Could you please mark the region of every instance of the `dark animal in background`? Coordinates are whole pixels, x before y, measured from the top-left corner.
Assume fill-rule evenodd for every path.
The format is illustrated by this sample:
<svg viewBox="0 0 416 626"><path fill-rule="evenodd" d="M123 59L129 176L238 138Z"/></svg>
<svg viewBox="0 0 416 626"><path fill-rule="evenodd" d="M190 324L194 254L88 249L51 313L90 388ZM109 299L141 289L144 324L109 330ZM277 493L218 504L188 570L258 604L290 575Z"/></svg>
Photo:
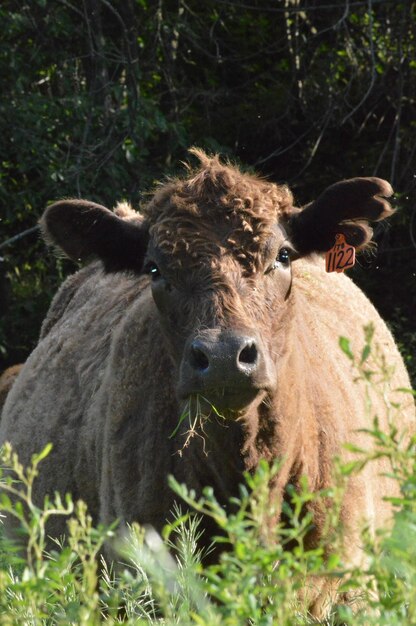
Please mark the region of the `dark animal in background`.
<svg viewBox="0 0 416 626"><path fill-rule="evenodd" d="M19 364L20 365L15 365L8 368L1 374L0 379L0 414L8 394L18 375L23 365Z"/></svg>
<svg viewBox="0 0 416 626"><path fill-rule="evenodd" d="M194 149L200 163L198 168L160 186L140 214L122 205L114 213L89 201L65 200L49 206L40 222L46 239L75 260L94 260L66 281L54 299L42 329L40 341L24 367L7 400L2 417L0 441L10 441L25 464L50 441L54 449L41 466L35 494L38 501L57 490L85 500L95 521L109 523L116 518L150 524L160 531L172 508L174 497L166 481L170 473L200 494L205 485L212 486L219 501L226 505L230 497L237 494L243 471L256 469L260 459L284 459L271 496L278 503L288 482L296 485L305 474L313 491L331 485L333 456L338 454L347 461L352 455L341 447L345 441L369 448L369 438L358 429L371 426L364 411L364 384L354 383L350 363L337 346L340 334L349 338L354 352L363 349L363 326L372 322L376 339L389 363L395 366L390 388L410 387L408 376L391 334L372 305L347 276L326 274L319 254L333 246L337 232L358 248L368 243L373 233L367 222L387 218L393 211L385 198L393 193L389 184L377 178L357 178L336 183L303 210L295 209L290 189L263 180ZM386 522L392 511L382 497L394 493L395 484L383 474L384 460L377 460L351 479L342 506L346 560L356 564L361 559L359 529L364 518L373 528ZM319 617L324 612L332 583L321 583L310 595L310 611ZM189 421L185 419L171 438L186 406L192 416L199 404L204 437L188 437ZM382 429L387 425L386 406L375 394L371 399ZM411 400L403 408L403 427L414 428L414 408ZM317 511L312 543L319 540L324 519ZM65 533L62 519L55 519L48 531L53 535ZM206 520L205 544L215 531ZM220 420L211 409L212 404L224 417Z"/></svg>

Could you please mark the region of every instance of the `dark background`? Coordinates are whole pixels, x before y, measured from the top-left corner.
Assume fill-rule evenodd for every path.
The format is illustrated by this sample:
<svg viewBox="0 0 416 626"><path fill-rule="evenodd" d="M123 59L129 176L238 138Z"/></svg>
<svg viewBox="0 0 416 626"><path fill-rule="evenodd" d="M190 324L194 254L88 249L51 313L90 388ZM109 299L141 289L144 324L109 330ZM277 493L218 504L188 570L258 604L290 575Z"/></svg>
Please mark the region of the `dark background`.
<svg viewBox="0 0 416 626"><path fill-rule="evenodd" d="M278 182L289 182L300 205L310 200L335 181L358 175L375 175L389 179L396 190L395 205L399 210L391 220L376 227L377 252L362 254L353 276L368 294L395 333L412 375L416 379L416 216L416 3L411 1L259 0L31 0L26 2L3 0L0 10L0 290L0 368L24 360L33 347L51 296L74 265L51 254L35 233L2 247L7 239L34 225L48 202L61 198L82 196L110 206L124 198L137 205L159 178L178 171L192 144L231 157Z"/></svg>

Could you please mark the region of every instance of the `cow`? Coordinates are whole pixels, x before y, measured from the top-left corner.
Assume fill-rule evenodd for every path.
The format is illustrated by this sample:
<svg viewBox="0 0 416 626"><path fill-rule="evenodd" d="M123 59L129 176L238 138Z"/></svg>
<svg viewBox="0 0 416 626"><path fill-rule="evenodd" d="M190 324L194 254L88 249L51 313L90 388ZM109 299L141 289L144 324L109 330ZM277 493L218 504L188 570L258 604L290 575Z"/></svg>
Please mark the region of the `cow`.
<svg viewBox="0 0 416 626"><path fill-rule="evenodd" d="M334 456L350 461L353 453L342 446L347 442L370 450L372 439L361 430L371 428L371 419L365 410L366 385L356 380L350 363L337 344L341 335L350 339L352 350L360 355L364 340L363 326L373 324L375 342L394 371L383 399L370 390L372 406L382 429L389 425L385 397L397 400L394 390L411 385L392 335L364 294L345 274L324 272L322 254L333 246L337 234L343 234L347 243L359 249L371 242L372 230L368 222L386 219L393 211L387 199L393 192L389 184L378 178L356 178L335 183L302 209L296 208L289 188L264 179L196 149L191 150L199 165L159 185L139 213L122 204L114 212L87 200L60 200L47 208L40 222L46 241L74 260L88 263L65 282L55 297L42 327L39 343L28 359L5 404L0 431L0 442L10 441L24 465L50 441L54 447L42 464L33 495L38 502L55 491L86 501L94 522L138 522L162 530L176 499L167 482L170 474L193 490L198 498L206 485L212 487L219 502L226 507L243 481L243 473L255 471L261 459L282 461L269 495L274 503L281 502L288 483L298 487L304 475L312 492L332 486ZM382 498L396 491L392 480L385 476L387 461L378 459L350 478L341 507L346 563L360 563L360 528L364 519L372 530L391 518L391 505ZM312 615L324 615L332 590L324 582L311 592L308 602ZM414 406L409 394L402 399L401 429L414 429ZM325 522L323 512L316 510L310 546L319 542ZM216 531L209 519L204 519L202 545L207 545ZM49 524L50 536L62 535L66 530L61 517Z"/></svg>
<svg viewBox="0 0 416 626"><path fill-rule="evenodd" d="M22 364L18 364L9 367L3 371L0 377L0 415L7 396L19 373L22 367Z"/></svg>

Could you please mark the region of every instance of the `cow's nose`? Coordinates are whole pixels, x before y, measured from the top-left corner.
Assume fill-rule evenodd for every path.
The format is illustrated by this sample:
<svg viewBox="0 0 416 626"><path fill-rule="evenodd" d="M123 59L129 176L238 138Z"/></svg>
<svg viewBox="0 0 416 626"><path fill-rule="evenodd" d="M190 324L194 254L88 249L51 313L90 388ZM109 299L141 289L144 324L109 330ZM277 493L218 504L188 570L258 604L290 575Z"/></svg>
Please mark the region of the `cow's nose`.
<svg viewBox="0 0 416 626"><path fill-rule="evenodd" d="M177 391L180 398L187 398L195 394L200 395L217 408L239 410L251 403L260 392L272 389L275 380L273 363L268 356L261 338L254 331L243 329L229 330L213 328L201 330L197 335L189 338L185 347L180 367L180 373Z"/></svg>
<svg viewBox="0 0 416 626"><path fill-rule="evenodd" d="M199 392L208 389L217 389L229 387L236 388L255 385L257 376L262 368L263 359L258 339L253 335L232 331L207 331L202 332L191 340L186 348L182 365L182 372L183 376L193 389Z"/></svg>
<svg viewBox="0 0 416 626"><path fill-rule="evenodd" d="M252 337L234 335L220 341L207 338L197 338L191 343L190 350L190 364L193 369L202 374L208 374L210 368L214 375L220 375L224 373L229 373L234 369L242 374L243 376L252 374L256 367L258 360L258 351L256 339Z"/></svg>

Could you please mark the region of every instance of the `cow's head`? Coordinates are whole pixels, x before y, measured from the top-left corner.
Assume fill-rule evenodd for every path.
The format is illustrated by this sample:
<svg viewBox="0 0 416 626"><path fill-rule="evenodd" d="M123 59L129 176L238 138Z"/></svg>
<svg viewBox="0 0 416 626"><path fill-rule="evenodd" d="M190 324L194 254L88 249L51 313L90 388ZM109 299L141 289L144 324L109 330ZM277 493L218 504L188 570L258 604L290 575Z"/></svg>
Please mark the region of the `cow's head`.
<svg viewBox="0 0 416 626"><path fill-rule="evenodd" d="M388 183L377 178L357 178L336 183L301 211L293 207L292 196L288 188L271 183L207 156L201 151L194 150L201 165L187 177L170 181L159 188L140 216L133 220L124 219L101 206L87 201L66 200L55 203L46 210L41 222L46 239L58 246L73 260L83 260L98 256L107 272L128 271L148 274L153 296L178 374L177 387L178 396L184 398L200 395L222 412L243 410L253 402L261 400L276 385L279 356L289 322L288 308L291 298L291 263L300 257L315 252L322 253L333 246L336 233L344 233L348 243L362 248L373 235L367 221L383 219L393 211L385 198L393 192Z"/></svg>

